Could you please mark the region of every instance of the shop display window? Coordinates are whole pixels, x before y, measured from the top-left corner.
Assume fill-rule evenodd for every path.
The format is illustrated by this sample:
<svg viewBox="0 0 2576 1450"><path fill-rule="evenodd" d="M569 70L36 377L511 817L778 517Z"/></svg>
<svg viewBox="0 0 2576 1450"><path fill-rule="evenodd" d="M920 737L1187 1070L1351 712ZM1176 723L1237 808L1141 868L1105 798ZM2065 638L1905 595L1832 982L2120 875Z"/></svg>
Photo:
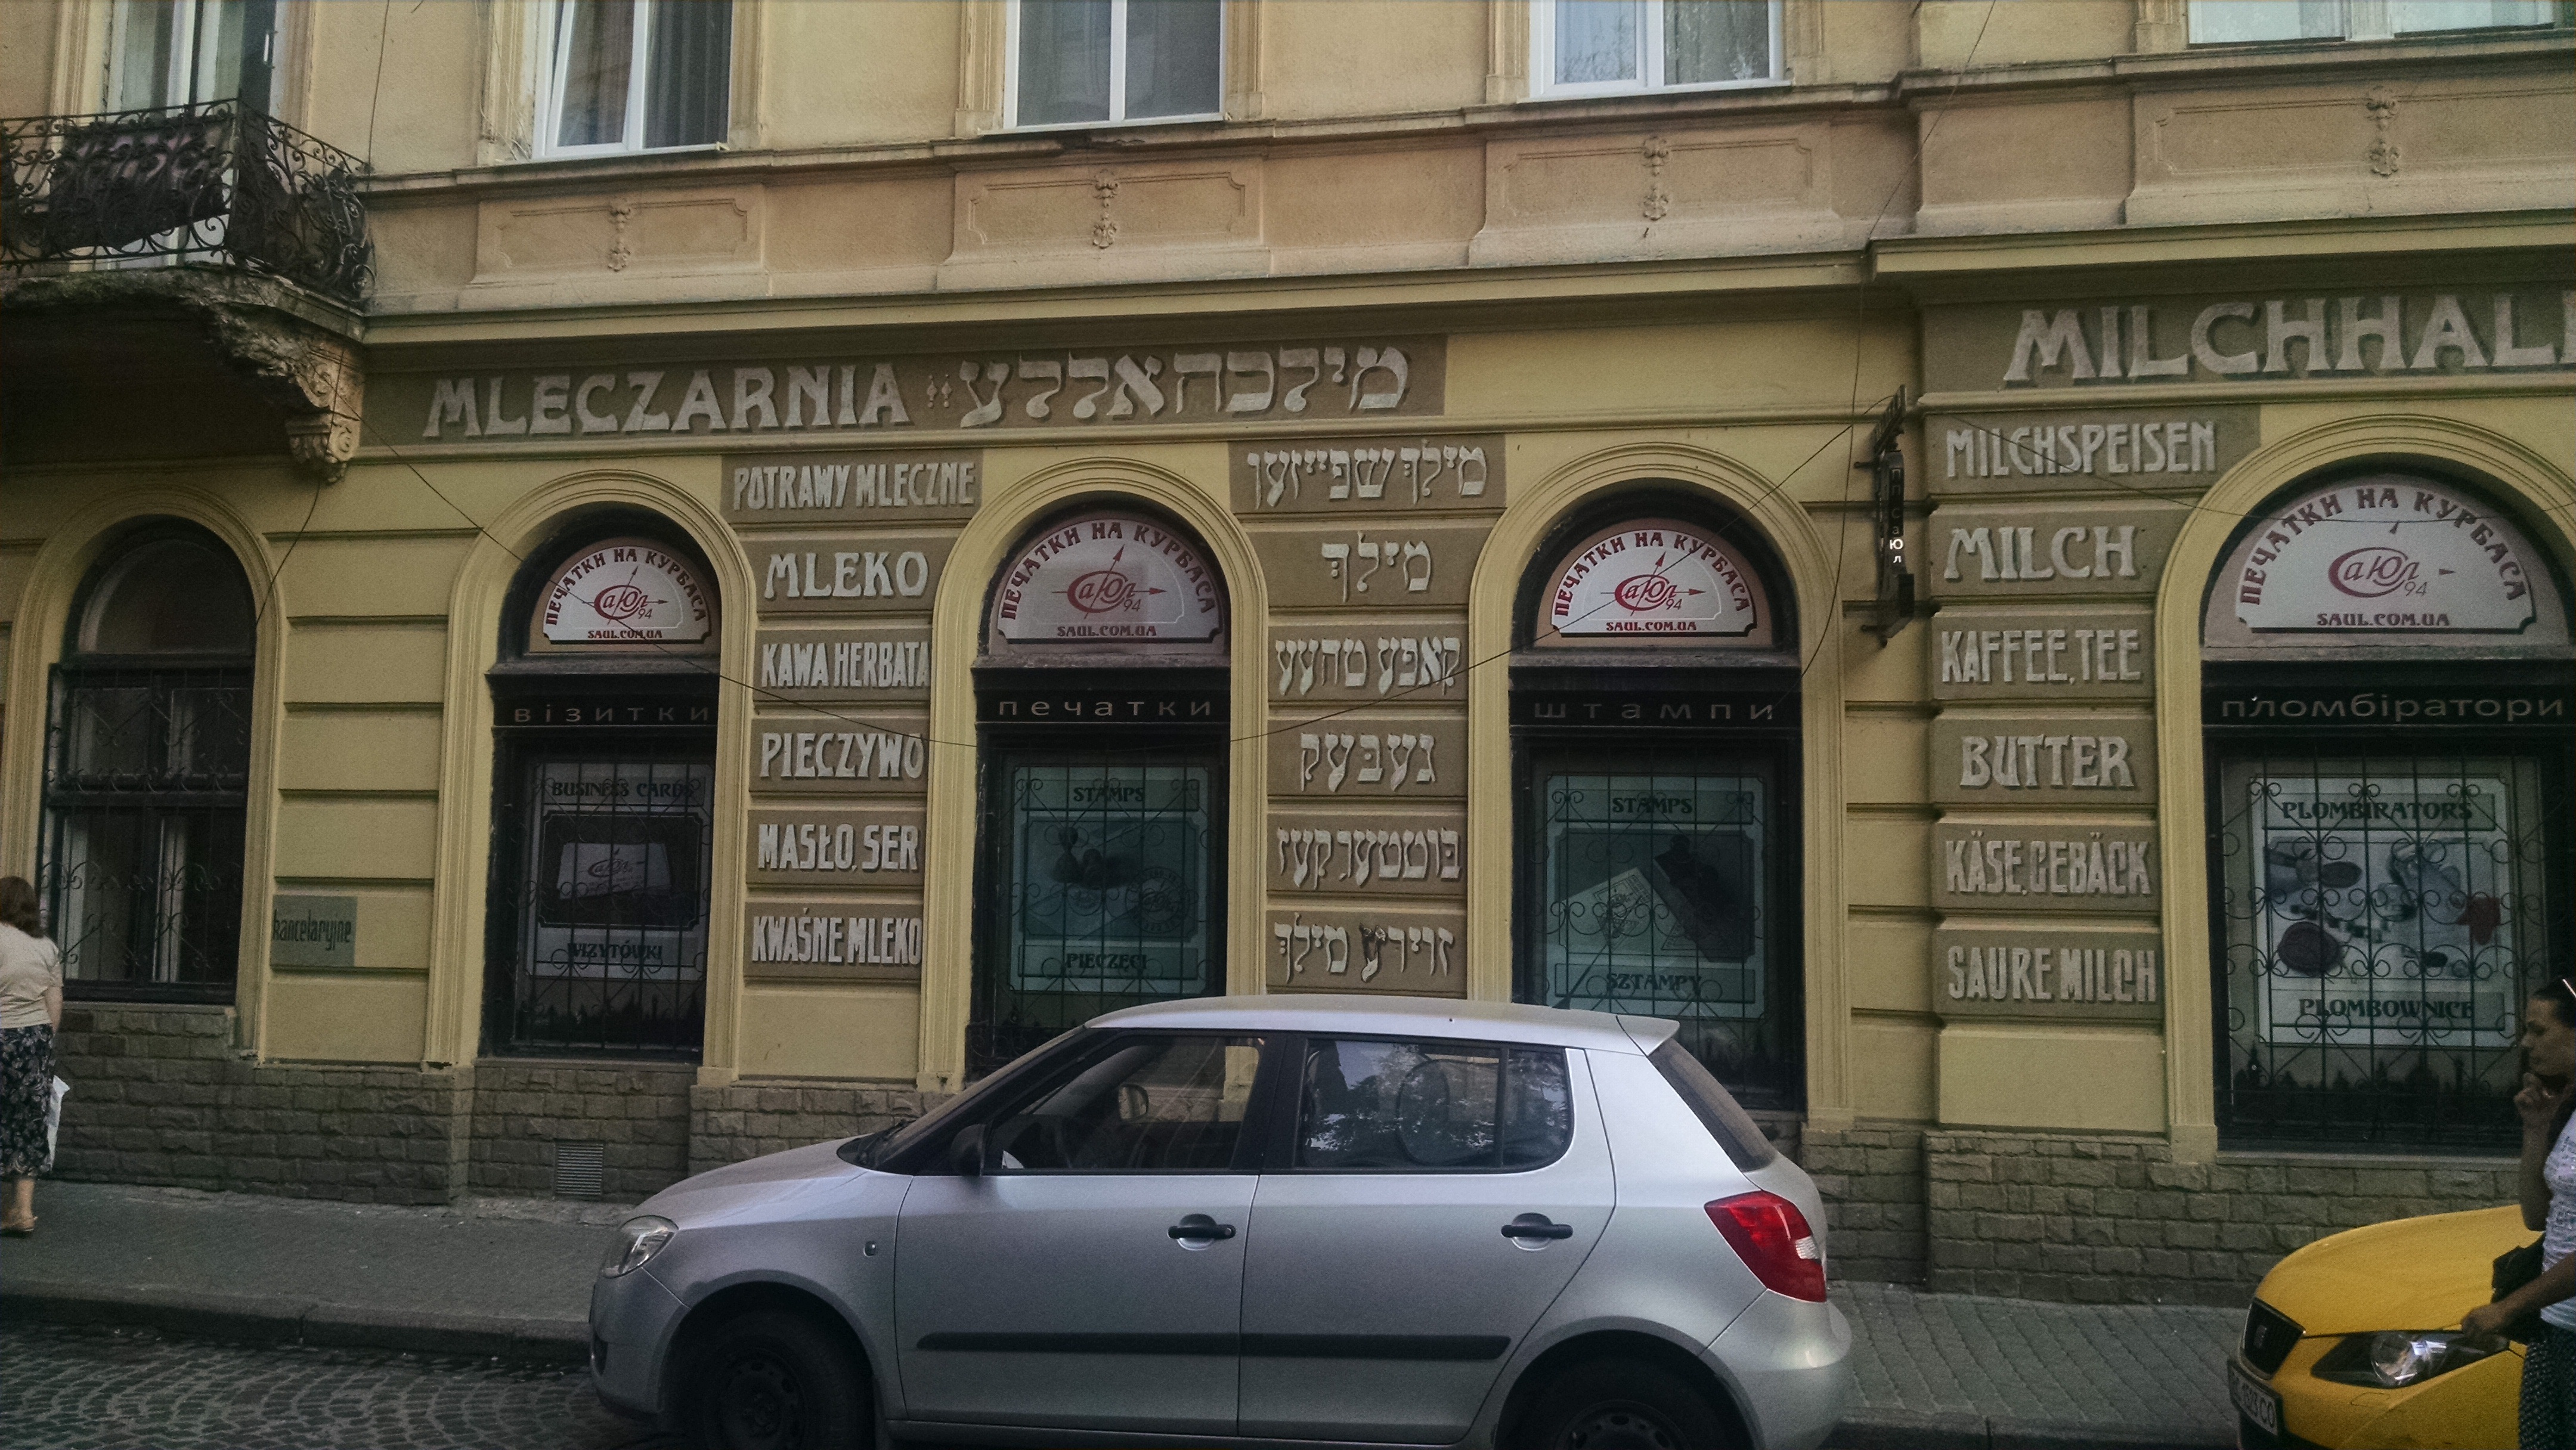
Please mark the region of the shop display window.
<svg viewBox="0 0 2576 1450"><path fill-rule="evenodd" d="M511 592L502 655L491 676L495 710L493 837L488 909L485 1049L503 1054L694 1056L701 1046L708 969L714 803L715 602L703 563L692 551L633 528L647 520L608 519L568 533L537 554Z"/></svg>
<svg viewBox="0 0 2576 1450"><path fill-rule="evenodd" d="M1543 553L1523 596L1522 641L1512 663L1519 894L1515 997L1541 1005L1679 1019L1684 1047L1750 1105L1785 1112L1803 1104L1796 877L1799 678L1787 621L1776 617L1775 569L1760 542L1726 520L1632 507L1573 521Z"/></svg>
<svg viewBox="0 0 2576 1450"><path fill-rule="evenodd" d="M1196 542L1167 522L1137 511L1086 509L1050 520L1023 541L994 583L983 654L976 669L981 769L975 973L968 1037L970 1074L982 1074L1086 1019L1121 1007L1224 992L1223 948L1227 682L1226 606L1222 582Z"/></svg>
<svg viewBox="0 0 2576 1450"><path fill-rule="evenodd" d="M211 537L184 525L163 525L137 532L94 570L76 608L65 654L53 673L48 714L42 876L68 987L75 996L230 1000L239 950L256 611L247 581L233 556Z"/></svg>
<svg viewBox="0 0 2576 1450"><path fill-rule="evenodd" d="M2520 1085L2519 1022L2527 994L2565 969L2571 946L2571 765L2576 765L2565 589L2511 519L2450 480L2373 473L2301 488L2259 513L2218 571L2204 628L2204 726L2221 1142L2317 1147L2510 1152L2518 1130L2509 1102Z"/></svg>

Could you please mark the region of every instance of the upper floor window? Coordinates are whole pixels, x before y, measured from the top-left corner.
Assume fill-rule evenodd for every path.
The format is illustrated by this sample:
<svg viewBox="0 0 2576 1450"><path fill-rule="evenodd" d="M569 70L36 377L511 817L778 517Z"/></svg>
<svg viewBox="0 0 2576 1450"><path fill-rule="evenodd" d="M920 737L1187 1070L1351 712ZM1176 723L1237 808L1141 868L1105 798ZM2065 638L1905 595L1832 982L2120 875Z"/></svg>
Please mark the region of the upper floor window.
<svg viewBox="0 0 2576 1450"><path fill-rule="evenodd" d="M2545 26L2566 21L2570 7L2557 0L2195 0L2190 7L2190 39L2193 44L2232 44L2318 39L2380 39L2425 32Z"/></svg>
<svg viewBox="0 0 2576 1450"><path fill-rule="evenodd" d="M552 61L544 120L545 154L561 157L717 145L728 137L732 15L731 0L561 0L553 16Z"/></svg>
<svg viewBox="0 0 2576 1450"><path fill-rule="evenodd" d="M1221 107L1223 7L1221 0L1014 0L1010 126L1033 127L1154 120L1217 118Z"/></svg>
<svg viewBox="0 0 2576 1450"><path fill-rule="evenodd" d="M114 17L111 107L116 110L135 110L241 98L263 111L270 105L276 50L278 0L121 0Z"/></svg>
<svg viewBox="0 0 2576 1450"><path fill-rule="evenodd" d="M1779 0L1534 0L1532 20L1534 96L1558 97L1763 84L1781 80Z"/></svg>

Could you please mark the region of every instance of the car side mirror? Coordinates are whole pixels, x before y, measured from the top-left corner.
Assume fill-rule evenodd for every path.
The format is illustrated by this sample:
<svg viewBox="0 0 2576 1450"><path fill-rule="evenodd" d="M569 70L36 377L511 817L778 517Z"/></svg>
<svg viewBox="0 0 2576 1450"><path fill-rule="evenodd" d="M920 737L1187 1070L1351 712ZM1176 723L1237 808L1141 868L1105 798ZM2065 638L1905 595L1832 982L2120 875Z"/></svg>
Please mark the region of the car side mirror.
<svg viewBox="0 0 2576 1450"><path fill-rule="evenodd" d="M986 1134L983 1125L977 1124L962 1129L951 1140L948 1154L951 1170L962 1176L973 1178L982 1176L985 1165Z"/></svg>

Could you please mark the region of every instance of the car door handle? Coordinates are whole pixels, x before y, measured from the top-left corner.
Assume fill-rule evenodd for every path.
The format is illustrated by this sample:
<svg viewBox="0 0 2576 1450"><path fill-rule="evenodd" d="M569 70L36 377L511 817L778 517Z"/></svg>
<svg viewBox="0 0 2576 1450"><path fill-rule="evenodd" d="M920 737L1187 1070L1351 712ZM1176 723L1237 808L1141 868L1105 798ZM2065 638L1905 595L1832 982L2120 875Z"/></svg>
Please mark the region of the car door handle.
<svg viewBox="0 0 2576 1450"><path fill-rule="evenodd" d="M1168 1236L1175 1241L1189 1241L1194 1240L1217 1241L1234 1238L1236 1231L1235 1225L1216 1223L1209 1215L1192 1213L1167 1229Z"/></svg>
<svg viewBox="0 0 2576 1450"><path fill-rule="evenodd" d="M1520 1215L1500 1228L1501 1235L1512 1240L1562 1240L1570 1238L1574 1231L1572 1225L1553 1222L1542 1214L1529 1213Z"/></svg>

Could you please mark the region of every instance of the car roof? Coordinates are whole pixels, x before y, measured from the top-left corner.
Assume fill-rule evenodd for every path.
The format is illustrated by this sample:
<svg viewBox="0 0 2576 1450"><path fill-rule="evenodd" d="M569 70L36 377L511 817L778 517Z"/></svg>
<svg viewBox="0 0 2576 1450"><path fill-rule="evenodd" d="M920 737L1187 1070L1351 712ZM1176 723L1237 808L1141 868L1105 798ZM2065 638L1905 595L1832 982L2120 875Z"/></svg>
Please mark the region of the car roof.
<svg viewBox="0 0 2576 1450"><path fill-rule="evenodd" d="M1252 1032L1304 1032L1376 1037L1446 1038L1533 1043L1635 1054L1651 1050L1677 1031L1677 1024L1667 1020L1505 1003L1392 995L1292 993L1188 999L1123 1009L1091 1020L1094 1029L1155 1027Z"/></svg>

